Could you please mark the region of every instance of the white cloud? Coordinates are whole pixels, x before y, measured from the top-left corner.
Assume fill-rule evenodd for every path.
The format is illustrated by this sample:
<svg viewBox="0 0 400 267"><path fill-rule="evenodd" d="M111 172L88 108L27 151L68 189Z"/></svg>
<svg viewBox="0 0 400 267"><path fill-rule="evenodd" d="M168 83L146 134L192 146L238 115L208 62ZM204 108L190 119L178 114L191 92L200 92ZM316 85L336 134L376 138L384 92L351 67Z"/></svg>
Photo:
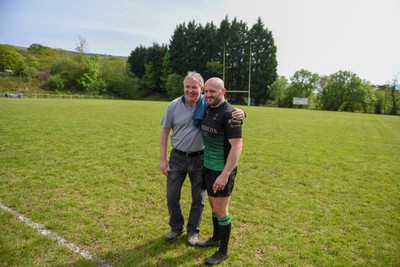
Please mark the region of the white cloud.
<svg viewBox="0 0 400 267"><path fill-rule="evenodd" d="M73 49L79 35L86 37L91 52L126 56L139 45L150 46L153 42L168 43L177 25L194 20L203 25L212 21L218 26L227 14L230 21L234 18L247 22L250 28L259 16L273 34L277 46L278 68L279 74L289 77L302 68L321 74L329 75L340 70L349 70L374 83L383 83L391 79L396 73L400 73L400 54L397 47L400 43L400 2L396 0L383 0L379 1L365 0L301 0L202 0L191 2L180 0L163 1L159 0L140 1L136 0L119 0L115 1L89 0L74 2L63 0L52 1L48 0L0 1L0 42L18 45L29 45L33 43L39 43L53 47Z"/></svg>

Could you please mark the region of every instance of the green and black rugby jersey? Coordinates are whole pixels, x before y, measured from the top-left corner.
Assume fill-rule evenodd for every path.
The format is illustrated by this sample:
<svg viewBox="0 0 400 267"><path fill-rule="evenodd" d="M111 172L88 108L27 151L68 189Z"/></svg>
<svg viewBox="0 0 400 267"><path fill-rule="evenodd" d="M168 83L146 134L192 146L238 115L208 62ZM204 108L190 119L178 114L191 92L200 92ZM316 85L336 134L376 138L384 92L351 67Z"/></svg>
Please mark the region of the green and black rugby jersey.
<svg viewBox="0 0 400 267"><path fill-rule="evenodd" d="M204 154L204 166L209 169L218 171L222 171L223 169L231 147L228 139L238 138L242 138L242 120L232 120L231 113L234 108L225 100L219 107L215 108L208 107L205 118L202 125L203 142L205 147Z"/></svg>

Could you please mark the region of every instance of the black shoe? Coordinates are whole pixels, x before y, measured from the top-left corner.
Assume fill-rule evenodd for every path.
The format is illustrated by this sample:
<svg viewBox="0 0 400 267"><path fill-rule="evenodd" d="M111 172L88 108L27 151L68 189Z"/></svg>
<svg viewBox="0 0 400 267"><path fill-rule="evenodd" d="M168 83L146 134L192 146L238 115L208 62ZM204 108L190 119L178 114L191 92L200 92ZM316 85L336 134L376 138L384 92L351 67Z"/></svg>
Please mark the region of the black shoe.
<svg viewBox="0 0 400 267"><path fill-rule="evenodd" d="M184 231L183 229L181 232L176 232L172 231L168 233L165 237L165 240L169 243L170 243L176 240Z"/></svg>
<svg viewBox="0 0 400 267"><path fill-rule="evenodd" d="M196 243L196 246L203 247L220 247L220 245L221 241L219 240L214 240L211 238L209 238L209 239L205 241L201 241Z"/></svg>
<svg viewBox="0 0 400 267"><path fill-rule="evenodd" d="M205 260L205 264L210 265L216 265L218 264L229 257L228 253L224 254L219 251L218 251L213 255L211 256L206 258Z"/></svg>
<svg viewBox="0 0 400 267"><path fill-rule="evenodd" d="M198 239L198 235L196 234L188 234L187 245L191 246L195 246L197 243Z"/></svg>

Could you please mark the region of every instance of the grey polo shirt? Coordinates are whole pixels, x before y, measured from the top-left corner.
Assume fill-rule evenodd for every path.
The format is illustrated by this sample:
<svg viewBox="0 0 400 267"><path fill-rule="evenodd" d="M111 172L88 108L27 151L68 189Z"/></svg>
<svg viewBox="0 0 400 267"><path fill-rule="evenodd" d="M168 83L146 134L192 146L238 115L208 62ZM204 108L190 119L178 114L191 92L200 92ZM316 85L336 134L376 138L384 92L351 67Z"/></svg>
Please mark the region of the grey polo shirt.
<svg viewBox="0 0 400 267"><path fill-rule="evenodd" d="M163 118L161 122L162 127L172 129L171 142L172 147L176 149L180 150L184 152L194 152L203 150L204 148L201 129L196 128L193 123L193 115L197 105L197 103L192 107L183 101L182 96L173 100L168 106L164 114Z"/></svg>

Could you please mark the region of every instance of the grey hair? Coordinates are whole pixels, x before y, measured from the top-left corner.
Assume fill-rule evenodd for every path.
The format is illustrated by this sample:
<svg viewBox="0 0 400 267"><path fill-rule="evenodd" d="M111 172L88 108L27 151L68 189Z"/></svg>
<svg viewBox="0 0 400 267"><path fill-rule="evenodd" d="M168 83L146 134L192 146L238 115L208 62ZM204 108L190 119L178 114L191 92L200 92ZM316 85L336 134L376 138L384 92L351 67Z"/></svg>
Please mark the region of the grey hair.
<svg viewBox="0 0 400 267"><path fill-rule="evenodd" d="M184 79L183 83L185 84L185 81L190 78L195 80L199 82L201 87L204 87L204 80L202 76L200 75L202 74L200 74L195 71L189 71Z"/></svg>

